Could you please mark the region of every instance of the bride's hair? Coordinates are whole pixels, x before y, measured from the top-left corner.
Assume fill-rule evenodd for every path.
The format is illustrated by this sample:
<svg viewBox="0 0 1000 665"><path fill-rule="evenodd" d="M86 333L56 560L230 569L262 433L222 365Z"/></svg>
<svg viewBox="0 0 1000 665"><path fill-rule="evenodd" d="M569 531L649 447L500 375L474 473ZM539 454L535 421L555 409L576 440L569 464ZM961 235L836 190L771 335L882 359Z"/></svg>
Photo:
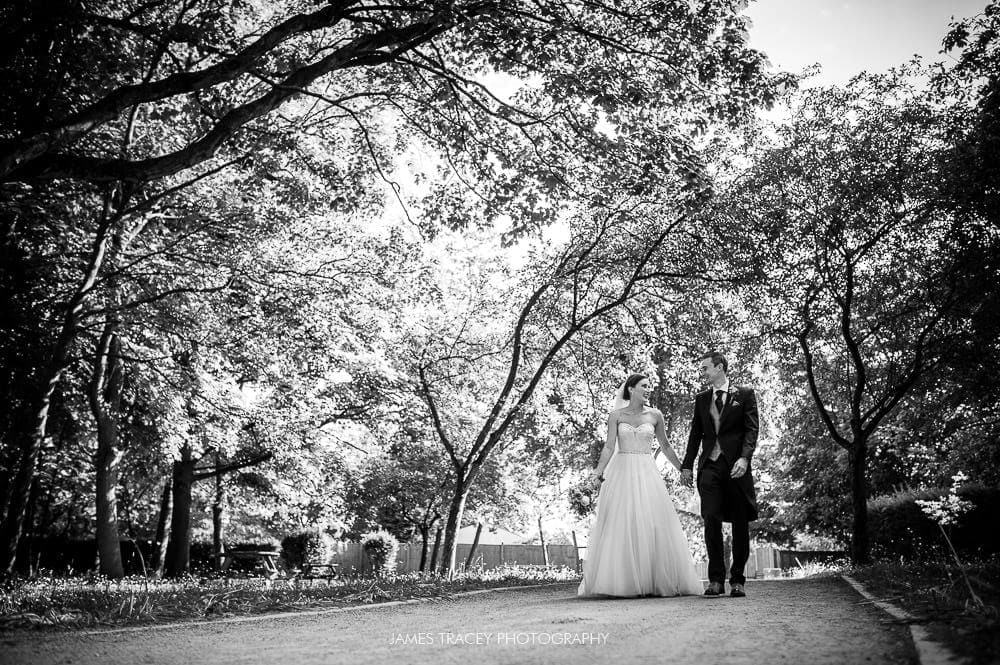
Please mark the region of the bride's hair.
<svg viewBox="0 0 1000 665"><path fill-rule="evenodd" d="M631 374L624 384L621 397L625 400L630 400L631 390L634 386L644 379L648 377L644 374L634 373L636 374Z"/></svg>

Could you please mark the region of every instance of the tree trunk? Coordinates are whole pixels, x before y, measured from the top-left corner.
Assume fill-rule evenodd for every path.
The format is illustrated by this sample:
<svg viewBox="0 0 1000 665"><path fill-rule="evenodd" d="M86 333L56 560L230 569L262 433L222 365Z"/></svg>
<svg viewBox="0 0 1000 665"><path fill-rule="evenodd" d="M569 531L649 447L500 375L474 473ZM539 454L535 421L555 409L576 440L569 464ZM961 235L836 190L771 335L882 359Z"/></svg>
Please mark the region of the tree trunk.
<svg viewBox="0 0 1000 665"><path fill-rule="evenodd" d="M181 460L174 462L172 496L173 504L169 544L167 548L167 557L164 576L172 578L180 577L188 573L190 565L190 528L191 496L196 461L192 459L190 447L184 446L181 450Z"/></svg>
<svg viewBox="0 0 1000 665"><path fill-rule="evenodd" d="M542 549L543 563L547 568L549 565L549 558L546 545L542 523L542 518L540 514L538 517L538 527L541 547Z"/></svg>
<svg viewBox="0 0 1000 665"><path fill-rule="evenodd" d="M732 533L732 529L730 523L725 523L723 530L723 555L725 570L730 570L732 565L732 552L733 548Z"/></svg>
<svg viewBox="0 0 1000 665"><path fill-rule="evenodd" d="M418 527L420 532L422 541L421 554L419 569L420 572L425 572L426 568L429 544L430 528L422 525Z"/></svg>
<svg viewBox="0 0 1000 665"><path fill-rule="evenodd" d="M96 537L99 560L99 573L107 577L117 579L125 576L121 557L116 494L119 475L119 467L123 454L120 449L119 434L119 424L123 378L120 357L120 342L116 331L117 323L108 320L97 349L90 392L91 411L97 425L98 446L94 461L96 474Z"/></svg>
<svg viewBox="0 0 1000 665"><path fill-rule="evenodd" d="M44 441L52 395L62 373L61 365L56 373L49 375L46 388L39 399L37 408L32 409L34 422L29 431L16 433L14 438L18 443L18 448L21 452L10 488L6 511L0 529L0 576L7 576L13 573L16 560L18 546L24 529L25 519L30 497L30 490L41 449Z"/></svg>
<svg viewBox="0 0 1000 665"><path fill-rule="evenodd" d="M465 570L468 571L472 566L478 547L483 527L483 522L481 521L477 523L477 528L474 539L467 558L465 566Z"/></svg>
<svg viewBox="0 0 1000 665"><path fill-rule="evenodd" d="M47 363L35 382L28 387L29 418L23 431L16 432L12 438L21 452L11 486L3 522L0 526L0 576L10 575L14 568L18 546L23 530L30 489L40 453L45 441L49 413L53 394L62 377L70 347L77 337L85 300L95 283L106 254L108 231L113 220L110 213L111 197L106 195L104 207L83 278L67 304L59 334Z"/></svg>
<svg viewBox="0 0 1000 665"><path fill-rule="evenodd" d="M168 527L171 517L172 476L167 478L161 497L160 508L155 539L154 559L152 567L156 578L161 578L164 573L167 546L169 541L169 532Z"/></svg>
<svg viewBox="0 0 1000 665"><path fill-rule="evenodd" d="M443 527L437 529L434 546L431 558L430 567L431 572L437 572L438 559L442 542Z"/></svg>
<svg viewBox="0 0 1000 665"><path fill-rule="evenodd" d="M849 455L850 483L853 513L853 521L851 545L851 562L856 565L863 565L871 562L868 522L867 497L868 491L866 478L867 462L867 442L863 439L856 439Z"/></svg>
<svg viewBox="0 0 1000 665"><path fill-rule="evenodd" d="M575 570L578 574L581 573L581 564L579 554L579 548L575 530L571 531L571 532L574 549L574 554Z"/></svg>
<svg viewBox="0 0 1000 665"><path fill-rule="evenodd" d="M40 479L36 476L33 481L29 494L29 501L26 512L23 531L22 541L19 548L18 568L28 576L33 576L37 565L37 560L34 540L38 527L38 523L36 519L36 511L41 494L41 486Z"/></svg>
<svg viewBox="0 0 1000 665"><path fill-rule="evenodd" d="M213 567L217 570L221 570L222 556L224 552L223 535L223 519L225 496L225 489L223 481L223 474L220 473L215 476L216 484L214 500L212 509L213 517ZM218 452L215 457L217 467L221 467L221 461Z"/></svg>
<svg viewBox="0 0 1000 665"><path fill-rule="evenodd" d="M117 514L116 490L119 477L119 464L123 456L109 441L100 441L113 436L108 433L101 433L103 426L99 425L98 430L99 445L95 460L96 466L96 536L99 561L99 574L116 579L124 577Z"/></svg>
<svg viewBox="0 0 1000 665"><path fill-rule="evenodd" d="M2 524L7 511L9 494L14 472L17 466L20 450L13 442L5 440L0 445L0 524ZM19 431L18 423L14 423L11 428L14 432Z"/></svg>
<svg viewBox="0 0 1000 665"><path fill-rule="evenodd" d="M457 549L457 534L464 511L464 506L468 495L469 485L457 481L454 495L450 505L447 519L444 529L444 543L443 554L440 568L441 572L450 574L454 572Z"/></svg>

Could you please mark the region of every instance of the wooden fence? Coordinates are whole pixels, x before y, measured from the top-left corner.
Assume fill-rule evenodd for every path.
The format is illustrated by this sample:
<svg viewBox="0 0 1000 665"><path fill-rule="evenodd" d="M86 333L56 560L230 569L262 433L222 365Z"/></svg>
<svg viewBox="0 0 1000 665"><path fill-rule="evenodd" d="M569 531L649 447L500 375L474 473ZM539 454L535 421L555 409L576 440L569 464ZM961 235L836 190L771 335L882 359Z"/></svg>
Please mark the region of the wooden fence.
<svg viewBox="0 0 1000 665"><path fill-rule="evenodd" d="M493 569L502 565L525 566L538 566L545 565L541 545L479 545L472 563L472 568ZM773 570L795 568L799 562L822 560L828 560L841 553L829 553L795 552L766 546L752 549L745 571L747 578L763 578L767 569ZM371 563L359 543L338 543L337 561L344 573L367 573L371 571ZM549 565L578 569L586 555L586 547L579 548L579 560L574 545L559 545L547 544ZM397 554L396 569L400 573L420 570L421 543L401 543ZM471 546L466 544L457 546L456 564L459 570L464 568ZM707 579L707 561L696 562L696 570L703 579Z"/></svg>
<svg viewBox="0 0 1000 665"><path fill-rule="evenodd" d="M472 564L472 568L493 569L503 565L538 566L545 564L541 545L478 545ZM348 573L368 573L371 569L371 562L358 543L339 543L336 559L340 565L341 570ZM422 545L419 543L401 543L397 554L396 569L399 573L419 570ZM577 567L576 553L573 545L550 545L546 545L549 563L553 566ZM471 548L469 544L459 544L457 548L456 561L458 569L463 569ZM428 549L428 563L433 549Z"/></svg>

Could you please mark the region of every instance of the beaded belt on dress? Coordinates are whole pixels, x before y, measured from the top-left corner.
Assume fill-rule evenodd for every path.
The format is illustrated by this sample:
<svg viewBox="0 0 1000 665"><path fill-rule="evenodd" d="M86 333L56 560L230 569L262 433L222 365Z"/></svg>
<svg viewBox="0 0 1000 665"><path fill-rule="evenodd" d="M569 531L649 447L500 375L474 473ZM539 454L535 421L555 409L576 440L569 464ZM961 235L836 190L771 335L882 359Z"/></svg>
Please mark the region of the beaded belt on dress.
<svg viewBox="0 0 1000 665"><path fill-rule="evenodd" d="M634 454L647 455L652 454L648 451L635 451L619 450L618 453L623 454Z"/></svg>

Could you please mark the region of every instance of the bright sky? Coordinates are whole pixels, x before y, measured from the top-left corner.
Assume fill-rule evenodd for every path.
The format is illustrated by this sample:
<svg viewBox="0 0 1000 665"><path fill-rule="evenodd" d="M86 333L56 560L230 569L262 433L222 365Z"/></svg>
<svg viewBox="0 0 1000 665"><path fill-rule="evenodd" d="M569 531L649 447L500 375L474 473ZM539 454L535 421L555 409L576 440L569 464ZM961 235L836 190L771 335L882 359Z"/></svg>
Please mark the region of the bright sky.
<svg viewBox="0 0 1000 665"><path fill-rule="evenodd" d="M941 43L952 17L958 19L981 13L988 0L755 0L744 12L754 21L750 33L750 45L766 53L777 70L797 72L814 63L822 65L823 73L813 78L808 85L843 84L852 76L863 70L882 72L919 54L927 61L942 60Z"/></svg>

